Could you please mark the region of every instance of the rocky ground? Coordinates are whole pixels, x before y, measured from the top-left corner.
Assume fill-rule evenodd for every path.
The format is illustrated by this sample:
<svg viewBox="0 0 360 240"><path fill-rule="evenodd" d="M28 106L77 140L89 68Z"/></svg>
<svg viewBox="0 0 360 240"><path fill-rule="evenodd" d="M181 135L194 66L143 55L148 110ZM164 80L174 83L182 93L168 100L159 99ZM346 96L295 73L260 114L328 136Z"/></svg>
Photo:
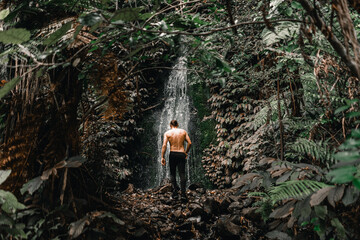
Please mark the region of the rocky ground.
<svg viewBox="0 0 360 240"><path fill-rule="evenodd" d="M127 238L138 239L245 239L266 239L265 235L268 229L261 219L259 214L255 212L255 208L252 207L253 199L239 193L236 189L218 190L210 190L202 188L200 185L194 184L190 185L187 191L188 200L186 202L176 199L171 199L171 184L165 184L163 186L145 191L136 189L130 184L128 189L117 196L118 209L121 209L121 216L126 223Z"/></svg>

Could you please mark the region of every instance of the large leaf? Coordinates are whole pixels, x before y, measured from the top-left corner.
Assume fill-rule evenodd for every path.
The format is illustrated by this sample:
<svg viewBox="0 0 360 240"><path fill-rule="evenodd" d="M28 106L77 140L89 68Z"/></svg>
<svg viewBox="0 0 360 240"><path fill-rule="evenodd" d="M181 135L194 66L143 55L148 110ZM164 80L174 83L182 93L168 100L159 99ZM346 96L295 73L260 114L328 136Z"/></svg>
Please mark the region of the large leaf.
<svg viewBox="0 0 360 240"><path fill-rule="evenodd" d="M295 201L294 200L289 202L283 206L276 209L271 213L269 217L272 218L284 218L290 215L294 209L295 203Z"/></svg>
<svg viewBox="0 0 360 240"><path fill-rule="evenodd" d="M353 180L354 179L354 175L357 171L356 167L352 166L346 166L330 171L327 175L333 177L332 182L341 184L349 182Z"/></svg>
<svg viewBox="0 0 360 240"><path fill-rule="evenodd" d="M21 209L20 210L25 208L25 206L17 201L17 198L10 192L2 190L0 190L0 204L2 204L1 209L6 212L10 214L10 213L14 213L17 209Z"/></svg>
<svg viewBox="0 0 360 240"><path fill-rule="evenodd" d="M4 85L0 90L0 99L1 99L13 89L21 79L21 77L16 77L14 78Z"/></svg>
<svg viewBox="0 0 360 240"><path fill-rule="evenodd" d="M140 11L143 9L139 8L124 8L115 12L114 16L111 19L112 22L119 21L119 20L122 21L127 22L139 20L140 16Z"/></svg>
<svg viewBox="0 0 360 240"><path fill-rule="evenodd" d="M319 206L315 206L314 209L317 216L321 219L325 219L328 213L327 208L327 206L321 205L317 205Z"/></svg>
<svg viewBox="0 0 360 240"><path fill-rule="evenodd" d="M338 239L345 239L345 234L346 232L344 227L341 223L338 218L333 218L331 221L331 225L335 227L337 231L339 237L341 237Z"/></svg>
<svg viewBox="0 0 360 240"><path fill-rule="evenodd" d="M29 31L23 28L13 28L11 29L3 31L0 31L0 42L2 42L5 44L20 44L29 40L31 35Z"/></svg>
<svg viewBox="0 0 360 240"><path fill-rule="evenodd" d="M334 207L336 202L340 201L343 196L345 188L344 184L339 186L336 186L336 188L331 189L327 198L330 204Z"/></svg>
<svg viewBox="0 0 360 240"><path fill-rule="evenodd" d="M0 170L0 185L7 179L11 172L11 170Z"/></svg>
<svg viewBox="0 0 360 240"><path fill-rule="evenodd" d="M319 205L328 195L330 191L334 188L333 186L329 186L319 190L311 196L310 205L313 206Z"/></svg>
<svg viewBox="0 0 360 240"><path fill-rule="evenodd" d="M39 187L40 187L43 182L43 179L42 181L41 176L40 176L31 180L24 184L22 188L20 190L21 194L23 194L28 191L31 196Z"/></svg>
<svg viewBox="0 0 360 240"><path fill-rule="evenodd" d="M2 20L6 18L9 14L10 12L9 8L5 9L1 11L0 12L0 20Z"/></svg>
<svg viewBox="0 0 360 240"><path fill-rule="evenodd" d="M44 44L49 46L54 44L63 36L71 29L72 22L68 22L59 29L52 34L43 42Z"/></svg>

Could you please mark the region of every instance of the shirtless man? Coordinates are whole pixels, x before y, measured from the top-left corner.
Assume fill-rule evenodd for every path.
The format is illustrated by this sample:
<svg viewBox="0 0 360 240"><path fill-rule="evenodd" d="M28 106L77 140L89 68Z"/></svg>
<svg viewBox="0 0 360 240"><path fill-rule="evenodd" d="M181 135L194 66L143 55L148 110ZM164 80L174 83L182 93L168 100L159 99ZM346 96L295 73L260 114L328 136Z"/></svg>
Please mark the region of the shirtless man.
<svg viewBox="0 0 360 240"><path fill-rule="evenodd" d="M162 156L161 163L164 167L166 163L164 156L166 151L168 141L170 144L170 153L169 157L170 173L170 180L172 184L173 188L173 197L177 197L176 171L176 167L178 167L179 174L180 178L181 194L181 198L186 201L185 184L186 186L185 171L185 162L189 151L191 146L191 141L188 134L185 130L178 128L178 123L176 120L172 120L170 123L171 130L167 131L164 135L164 139L162 147ZM184 145L184 140L188 143L185 151Z"/></svg>

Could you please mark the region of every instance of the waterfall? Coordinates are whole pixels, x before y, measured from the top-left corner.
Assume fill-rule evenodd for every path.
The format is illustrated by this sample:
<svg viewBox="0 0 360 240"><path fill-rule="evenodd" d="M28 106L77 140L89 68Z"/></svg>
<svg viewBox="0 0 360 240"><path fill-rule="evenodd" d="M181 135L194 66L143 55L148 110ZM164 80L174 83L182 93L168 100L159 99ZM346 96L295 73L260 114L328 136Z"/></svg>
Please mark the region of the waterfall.
<svg viewBox="0 0 360 240"><path fill-rule="evenodd" d="M158 158L156 164L156 186L159 186L165 178L170 178L170 173L168 160L170 149L168 144L165 157L167 161L167 163L165 167L161 165L161 150L163 142L163 136L166 131L170 129L170 121L174 119L178 121L179 127L187 131L191 138L191 135L188 130L190 119L190 102L189 97L187 94L187 84L186 57L180 56L175 63L168 79L165 83L164 93L165 101L164 106L159 117L158 124L157 146ZM190 179L189 168L189 162L192 160L190 155L186 161L186 173L188 184Z"/></svg>

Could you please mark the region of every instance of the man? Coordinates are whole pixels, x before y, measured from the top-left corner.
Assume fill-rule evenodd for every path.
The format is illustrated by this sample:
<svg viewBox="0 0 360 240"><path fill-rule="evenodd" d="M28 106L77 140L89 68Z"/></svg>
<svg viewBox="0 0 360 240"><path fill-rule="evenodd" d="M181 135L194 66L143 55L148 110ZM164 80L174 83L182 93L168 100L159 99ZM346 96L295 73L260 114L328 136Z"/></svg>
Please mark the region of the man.
<svg viewBox="0 0 360 240"><path fill-rule="evenodd" d="M191 146L191 141L188 134L185 130L178 128L178 123L175 119L170 122L170 127L171 129L164 134L164 139L162 147L161 163L164 167L166 163L164 156L166 151L168 141L170 144L170 153L169 157L170 173L170 179L173 189L173 198L177 197L176 171L176 167L178 167L179 177L180 175L181 196L182 200L186 201L185 184L186 186L185 171L185 162L189 151ZM184 140L188 143L185 151L184 145Z"/></svg>

